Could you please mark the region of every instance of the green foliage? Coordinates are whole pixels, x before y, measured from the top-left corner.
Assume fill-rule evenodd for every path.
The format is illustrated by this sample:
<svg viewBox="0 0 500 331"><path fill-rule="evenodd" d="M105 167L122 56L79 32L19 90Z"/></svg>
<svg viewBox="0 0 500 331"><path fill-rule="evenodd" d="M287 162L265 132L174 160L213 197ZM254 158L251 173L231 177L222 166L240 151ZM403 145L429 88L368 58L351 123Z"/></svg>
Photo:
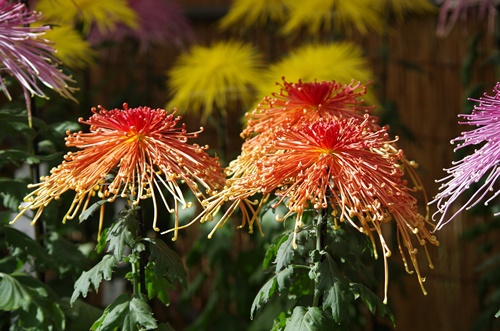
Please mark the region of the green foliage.
<svg viewBox="0 0 500 331"><path fill-rule="evenodd" d="M274 243L270 245L266 255L264 266L270 266L273 274L260 290L255 298L250 311L252 319L257 311L261 311L270 301L272 297L287 298L294 304L286 313L276 316L272 330L324 330L328 329L345 330L354 330L362 327L364 319L363 312L359 309L360 301L364 303L373 315L377 310L382 315L388 316L394 323L393 315L380 298L368 286L372 287L375 281L369 269L372 253L366 237L349 229L349 225L341 223L340 228L334 229L331 218L328 225L320 216L312 220L313 226L304 226L296 237L296 249L293 244L293 230L287 231L275 239Z"/></svg>
<svg viewBox="0 0 500 331"><path fill-rule="evenodd" d="M49 255L55 262L54 268L60 277L64 278L68 277L75 278L80 275L84 268L88 263L86 256L79 250L77 246L55 231L51 231L46 235L45 246L46 250Z"/></svg>
<svg viewBox="0 0 500 331"><path fill-rule="evenodd" d="M186 278L186 271L183 262L177 253L166 245L166 243L160 240L151 238L144 238L144 241L149 242L150 254L150 260L154 267L154 272L156 275L163 276L172 284L179 282L185 289L187 287Z"/></svg>
<svg viewBox="0 0 500 331"><path fill-rule="evenodd" d="M5 243L10 252L10 258L16 259L20 261L31 262L39 269L43 270L51 268L55 268L57 264L53 257L37 242L35 240L24 233L8 225L0 224L0 236L1 242Z"/></svg>
<svg viewBox="0 0 500 331"><path fill-rule="evenodd" d="M100 309L82 300L78 299L71 305L69 302L69 299L64 298L62 301L62 307L66 316L66 329L73 331L89 331L92 325L103 313L102 309Z"/></svg>
<svg viewBox="0 0 500 331"><path fill-rule="evenodd" d="M280 293L285 289L285 285L286 281L290 279L293 273L293 268L291 265L286 268L282 270L277 272L272 278L267 281L257 294L252 305L250 313L252 319L255 312L262 307L276 291L276 290Z"/></svg>
<svg viewBox="0 0 500 331"><path fill-rule="evenodd" d="M487 222L478 224L470 228L462 234L462 238L468 240L477 242L476 247L477 253L485 256L484 260L475 269L478 275L477 288L478 297L481 310L474 322L472 328L473 331L484 331L495 330L500 327L500 309L500 254L498 253L500 243L496 240L500 226L500 222L496 217Z"/></svg>
<svg viewBox="0 0 500 331"><path fill-rule="evenodd" d="M327 319L323 315L322 310L317 307L304 307L298 306L294 308L291 317L287 321L284 331L317 331L330 329L327 325Z"/></svg>
<svg viewBox="0 0 500 331"><path fill-rule="evenodd" d="M96 331L110 331L118 329L122 331L152 330L157 328L157 323L147 302L140 296L131 296L127 294L123 294L116 299L113 303L106 308L103 314L92 326L91 330Z"/></svg>
<svg viewBox="0 0 500 331"><path fill-rule="evenodd" d="M112 276L113 271L116 266L118 262L114 255L108 254L103 257L101 261L96 264L93 268L88 271L84 271L75 283L75 287L69 303L73 304L77 298L81 295L84 297L86 297L92 286L97 291L102 280L110 280Z"/></svg>
<svg viewBox="0 0 500 331"><path fill-rule="evenodd" d="M26 179L19 178L17 179L4 178L0 178L0 197L2 198L2 202L3 206L12 210L16 211L26 195L28 191L27 186L28 183Z"/></svg>
<svg viewBox="0 0 500 331"><path fill-rule="evenodd" d="M58 299L51 289L41 282L26 274L20 272L16 272L11 274L0 273L0 294L0 310L8 311L12 311L12 321L19 327L29 330L54 330L61 331L65 330L66 320L65 316Z"/></svg>

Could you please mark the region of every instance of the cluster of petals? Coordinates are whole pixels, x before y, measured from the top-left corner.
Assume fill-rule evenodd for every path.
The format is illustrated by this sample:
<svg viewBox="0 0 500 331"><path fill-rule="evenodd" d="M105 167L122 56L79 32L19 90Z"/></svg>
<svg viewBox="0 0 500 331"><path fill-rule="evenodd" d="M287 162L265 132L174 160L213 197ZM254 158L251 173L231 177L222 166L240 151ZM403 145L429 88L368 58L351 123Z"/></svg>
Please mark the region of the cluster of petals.
<svg viewBox="0 0 500 331"><path fill-rule="evenodd" d="M417 188L409 188L405 175L407 162L402 150L396 148L395 139L389 139L386 128L378 125L376 117L369 114L370 108L363 105L361 97L366 88L359 84L342 85L332 81L288 83L284 81L281 92L265 99L253 112L247 114L248 125L241 135L246 138L240 156L227 167L229 177L224 188L203 202L205 209L199 218L202 221L209 221L217 217L223 205L229 204L210 235L227 221L236 209L242 213L242 227L248 224L251 232L255 224L261 228L258 218L260 209L273 193L278 199L272 207L284 204L288 210L286 214L277 216L277 220L283 221L291 216L295 217L295 235L303 225L303 215L308 210L330 210L337 221L349 223L370 238L376 253L377 238L382 249L386 268L386 290L387 286L387 258L392 254L384 238L382 227L393 219L396 223L399 249L408 272L407 255L409 257L425 294L416 255L420 246L427 252L426 243L439 244L428 228L432 224L419 211L417 200L413 195Z"/></svg>
<svg viewBox="0 0 500 331"><path fill-rule="evenodd" d="M462 132L460 136L450 141L456 145L455 152L461 149L474 147L474 152L453 163L452 167L444 170L449 174L437 182L441 182L440 191L430 203L436 203L437 210L433 217L438 220L437 229L441 228L460 213L473 207L482 201L487 205L500 194L500 190L494 190L495 184L500 175L500 150L499 146L500 140L500 82L494 87L494 95L492 96L486 94L478 100L472 100L477 102L471 114L458 115L466 120L459 124L470 125L474 129ZM470 191L473 186L475 190L465 202L461 199L466 191ZM458 208L452 207L458 202L460 203Z"/></svg>
<svg viewBox="0 0 500 331"><path fill-rule="evenodd" d="M207 147L187 143L188 139L196 138L201 131L187 133L184 125L178 126L180 117L161 109L154 109L147 107L130 108L124 103L124 109L107 110L100 106L92 109L94 114L87 120L80 119L79 121L90 126L90 132L67 133L66 146L80 149L75 152L69 152L62 163L51 170L50 175L41 178L41 182L30 186L36 189L27 196L19 214L13 222L28 210L37 210L32 222L37 221L45 207L52 201L59 199L62 194L70 190L76 193L71 205L64 218L63 222L76 216L79 212L87 209L90 201L95 197L111 203L117 198L123 198L136 205L143 199L152 198L154 207L154 216L153 227L157 232L157 201L161 199L169 212L175 214L175 228L179 226L178 211L180 207L185 208L193 204L185 200L179 183L185 183L200 201L223 186L225 179L217 158L210 157L205 151ZM173 202L169 202L168 195L173 198ZM101 208L101 225L103 210Z"/></svg>
<svg viewBox="0 0 500 331"><path fill-rule="evenodd" d="M28 100L29 94L41 97L47 97L40 84L42 84L69 99L74 99L72 93L76 90L68 85L73 82L71 78L63 73L58 67L59 62L54 56L54 47L44 36L49 26L33 27L29 25L39 22L42 18L40 13L28 10L24 4L0 0L0 52L2 56L0 60L0 75L7 74L15 78L21 85ZM10 100L10 95L1 75L0 78L0 87Z"/></svg>
<svg viewBox="0 0 500 331"><path fill-rule="evenodd" d="M164 44L171 44L181 47L187 42L193 39L193 31L180 6L176 1L170 0L127 0L127 4L135 13L137 17L137 26L133 27L123 22L118 23L115 29L103 32L94 25L90 31L88 39L94 45L102 43L106 41L111 41L118 44L130 38L139 44L139 51L144 52L155 45Z"/></svg>
<svg viewBox="0 0 500 331"><path fill-rule="evenodd" d="M498 0L443 0L440 8L437 29L437 35L443 37L447 36L451 31L460 17L465 20L471 15L470 11L478 9L480 17L487 17L490 30L494 31L495 18L497 14L497 10Z"/></svg>

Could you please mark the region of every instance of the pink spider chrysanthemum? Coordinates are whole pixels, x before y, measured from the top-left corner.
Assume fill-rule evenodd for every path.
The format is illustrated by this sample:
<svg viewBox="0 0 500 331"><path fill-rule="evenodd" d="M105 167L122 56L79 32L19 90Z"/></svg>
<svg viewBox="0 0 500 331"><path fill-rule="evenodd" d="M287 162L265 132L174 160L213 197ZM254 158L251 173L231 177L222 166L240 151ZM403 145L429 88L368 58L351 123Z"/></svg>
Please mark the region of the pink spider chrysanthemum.
<svg viewBox="0 0 500 331"><path fill-rule="evenodd" d="M76 216L78 212L86 210L91 199L96 196L111 203L118 197L127 199L137 205L142 199L153 198L154 214L153 229L159 230L156 224L157 214L156 201L161 199L170 213L175 213L175 233L178 226L178 212L179 204L184 208L192 205L184 198L179 182L184 182L193 192L198 200L221 188L225 180L217 158L210 157L205 151L206 147L187 143L188 139L196 138L202 130L190 133L186 132L185 125L177 126L181 116L174 117L174 112L169 114L166 110L146 107L130 108L124 103L124 109L106 110L100 106L91 110L95 113L87 120L80 119L79 121L90 126L90 132L67 133L66 146L81 149L75 152L68 152L62 164L52 169L50 175L42 178L41 183L30 185L37 189L27 196L19 214L13 222L28 210L36 210L33 223L39 218L44 208L53 200L57 199L65 192L71 190L76 193L71 206L64 217L63 222ZM164 191L173 197L173 207L168 203ZM103 208L101 211L101 226Z"/></svg>
<svg viewBox="0 0 500 331"><path fill-rule="evenodd" d="M452 167L445 170L449 175L439 180L442 184L439 192L431 203L437 203L437 212L433 215L434 219L438 218L437 230L441 228L464 210L468 210L482 201L486 205L500 194L500 190L494 190L494 186L500 176L500 133L500 83L497 83L494 89L495 96L491 96L486 94L478 100L473 100L479 103L474 108L470 115L464 114L458 115L466 120L458 123L470 125L475 129L462 132L461 136L453 139L451 143L458 143L454 151L467 147L483 145L472 153L453 163ZM461 203L460 207L450 215L451 206L460 199L462 195L474 185L478 184L480 180L484 180L473 194L465 203Z"/></svg>
<svg viewBox="0 0 500 331"><path fill-rule="evenodd" d="M496 6L499 2L496 0L443 0L439 12L439 17L437 29L437 35L444 37L450 33L460 17L465 20L469 14L468 12L472 9L477 9L481 18L487 16L488 23L491 31L494 31L494 21L497 14L497 10Z"/></svg>
<svg viewBox="0 0 500 331"><path fill-rule="evenodd" d="M193 39L193 31L188 21L182 12L182 9L177 2L170 0L127 0L128 6L134 11L137 16L138 26L133 28L122 23L118 24L116 29L104 33L95 26L91 29L88 40L93 44L98 44L109 40L119 44L128 38L138 42L140 52L144 52L155 45L172 44L179 47L183 46L189 41Z"/></svg>
<svg viewBox="0 0 500 331"><path fill-rule="evenodd" d="M0 0L0 87L7 97L12 99L1 75L7 74L15 78L21 85L25 93L26 99L29 100L29 94L47 98L46 94L41 88L40 83L66 97L75 100L72 94L76 89L67 85L74 81L57 67L59 62L54 56L55 51L52 44L42 36L51 28L47 26L32 27L29 25L38 22L43 18L40 13L28 10L24 4L14 3L4 0ZM30 104L27 100L28 110Z"/></svg>

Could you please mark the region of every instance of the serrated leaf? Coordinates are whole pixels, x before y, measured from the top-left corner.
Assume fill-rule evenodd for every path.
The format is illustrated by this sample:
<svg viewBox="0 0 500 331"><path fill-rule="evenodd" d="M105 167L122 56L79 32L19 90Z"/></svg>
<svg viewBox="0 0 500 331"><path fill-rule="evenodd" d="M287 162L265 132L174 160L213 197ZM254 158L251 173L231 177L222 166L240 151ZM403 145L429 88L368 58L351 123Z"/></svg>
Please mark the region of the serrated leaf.
<svg viewBox="0 0 500 331"><path fill-rule="evenodd" d="M335 322L340 323L344 316L348 313L347 308L352 299L351 300L352 294L349 294L348 282L339 276L339 271L337 266L329 254L326 253L324 261L320 263L319 270L317 289L319 293L317 294L323 296L322 305L324 309L330 309Z"/></svg>
<svg viewBox="0 0 500 331"><path fill-rule="evenodd" d="M145 272L146 281L146 285L148 296L150 300L156 297L164 304L167 305L170 303L170 299L169 292L174 286L162 275L158 275L151 269L151 262L146 269Z"/></svg>
<svg viewBox="0 0 500 331"><path fill-rule="evenodd" d="M265 256L263 262L263 269L267 269L272 260L274 262L279 248L283 242L287 240L289 235L285 234L277 238L274 242L270 244L266 250Z"/></svg>
<svg viewBox="0 0 500 331"><path fill-rule="evenodd" d="M250 313L250 317L253 318L253 313L263 306L275 292L277 288L280 293L285 287L285 282L290 279L293 273L293 266L290 265L286 268L275 274L272 278L267 281L257 294L252 304Z"/></svg>
<svg viewBox="0 0 500 331"><path fill-rule="evenodd" d="M0 178L0 197L2 197L3 203L2 201L3 206L17 212L19 206L28 192L27 184L28 184L26 180L22 179Z"/></svg>
<svg viewBox="0 0 500 331"><path fill-rule="evenodd" d="M375 314L376 310L378 310L381 316L387 315L391 320L395 327L395 319L393 314L390 310L387 305L384 304L382 299L374 293L368 288L362 284L357 283L353 283L349 285L352 293L359 296L366 305L371 313Z"/></svg>
<svg viewBox="0 0 500 331"><path fill-rule="evenodd" d="M96 210L102 208L100 207L109 201L106 200L101 200L94 203L89 207L82 212L79 217L79 222L81 223L89 218Z"/></svg>
<svg viewBox="0 0 500 331"><path fill-rule="evenodd" d="M289 320L287 320L285 331L320 331L324 330L325 319L322 314L322 311L317 307L306 307L298 306L295 307Z"/></svg>
<svg viewBox="0 0 500 331"><path fill-rule="evenodd" d="M185 268L180 256L165 243L161 240L152 238L144 238L144 241L150 242L150 259L154 264L154 270L157 275L165 275L170 282L170 283L174 284L178 282L185 288L187 287L186 276L187 276Z"/></svg>
<svg viewBox="0 0 500 331"><path fill-rule="evenodd" d="M117 221L113 223L106 235L106 240L108 244L108 252L110 252L115 256L118 261L121 261L123 257L124 251L126 246L133 248L136 244L136 233L138 224L136 220L132 217L134 212L130 210L130 211L124 213Z"/></svg>
<svg viewBox="0 0 500 331"><path fill-rule="evenodd" d="M152 330L157 328L157 323L153 316L151 309L147 303L138 296L131 297L127 294L123 294L116 299L111 305L106 308L103 314L92 326L92 331L106 331L117 330L125 331L148 330Z"/></svg>
<svg viewBox="0 0 500 331"><path fill-rule="evenodd" d="M96 264L93 268L88 271L83 272L82 274L75 283L74 290L70 302L72 305L81 294L85 298L90 289L91 285L93 285L94 289L97 290L102 280L110 280L112 275L113 270L117 263L117 259L112 255L105 255L100 262Z"/></svg>
<svg viewBox="0 0 500 331"><path fill-rule="evenodd" d="M276 259L276 271L279 271L291 263L294 254L293 241L293 235L287 235L287 238L280 245L277 252Z"/></svg>

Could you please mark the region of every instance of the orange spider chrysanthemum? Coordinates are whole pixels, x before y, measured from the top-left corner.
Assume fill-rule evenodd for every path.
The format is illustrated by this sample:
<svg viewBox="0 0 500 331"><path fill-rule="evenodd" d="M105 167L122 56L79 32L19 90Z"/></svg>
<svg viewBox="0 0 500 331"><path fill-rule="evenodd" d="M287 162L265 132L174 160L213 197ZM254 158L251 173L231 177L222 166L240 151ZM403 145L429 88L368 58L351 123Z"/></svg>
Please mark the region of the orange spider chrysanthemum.
<svg viewBox="0 0 500 331"><path fill-rule="evenodd" d="M356 118L333 120L322 120L295 128L288 128L276 131L274 143L266 149L266 154L257 162L255 174L240 179L236 184L240 187L258 188L263 194L274 191L281 199L273 207L283 202L289 211L277 220L283 220L295 214L295 235L302 226L302 217L306 209L324 210L329 208L337 221L346 221L370 238L376 255L375 237L379 238L384 258L386 274L386 291L388 282L387 271L387 258L392 254L382 234L382 225L394 219L397 225L399 249L408 272L408 267L402 247L405 246L424 293L423 283L416 257L417 250L410 236L411 232L415 235L417 243L427 251L426 242L439 245L436 239L425 226L429 223L419 212L416 199L411 195L411 190L403 179L404 173L398 165L404 153L392 148L385 129L373 130L369 121L369 116L365 115L363 122Z"/></svg>
<svg viewBox="0 0 500 331"><path fill-rule="evenodd" d="M363 97L366 93L367 86L360 83L351 82L350 84L343 84L335 81L307 82L289 83L283 77L283 84L276 83L282 87L279 93L273 93L271 97L265 97L252 112L247 113L248 124L242 135L246 137L265 132L274 127L283 125L288 126L293 126L298 123L313 122L320 118L347 118L352 117L363 118L364 114L369 112L373 107L364 105Z"/></svg>
<svg viewBox="0 0 500 331"><path fill-rule="evenodd" d="M157 213L156 201L160 197L170 213L175 213L175 229L179 227L177 213L179 204L184 208L191 205L184 197L178 182L182 181L192 190L198 200L204 199L205 195L221 188L225 180L217 158L212 158L205 152L206 146L202 147L196 144L187 144L188 139L196 138L202 130L190 133L186 132L185 125L177 126L181 116L174 117L175 110L169 114L165 109L154 109L147 107L130 108L124 103L124 109L107 110L100 106L92 109L94 114L87 120L79 119L80 123L90 125L90 132L67 133L66 146L80 148L78 152L68 152L62 164L51 170L51 175L41 178L41 183L30 186L38 188L27 196L19 214L13 222L28 210L37 210L32 223L39 218L43 210L52 200L57 199L68 190L73 190L76 194L71 206L64 217L63 222L76 216L78 212L86 210L92 197L97 196L101 199L111 202L118 197L129 199L133 204L138 204L141 199L152 198L154 203L154 230L159 230L156 225ZM169 193L173 198L173 206L169 205L162 189ZM205 192L200 189L199 185L204 186ZM100 224L102 225L102 208Z"/></svg>

